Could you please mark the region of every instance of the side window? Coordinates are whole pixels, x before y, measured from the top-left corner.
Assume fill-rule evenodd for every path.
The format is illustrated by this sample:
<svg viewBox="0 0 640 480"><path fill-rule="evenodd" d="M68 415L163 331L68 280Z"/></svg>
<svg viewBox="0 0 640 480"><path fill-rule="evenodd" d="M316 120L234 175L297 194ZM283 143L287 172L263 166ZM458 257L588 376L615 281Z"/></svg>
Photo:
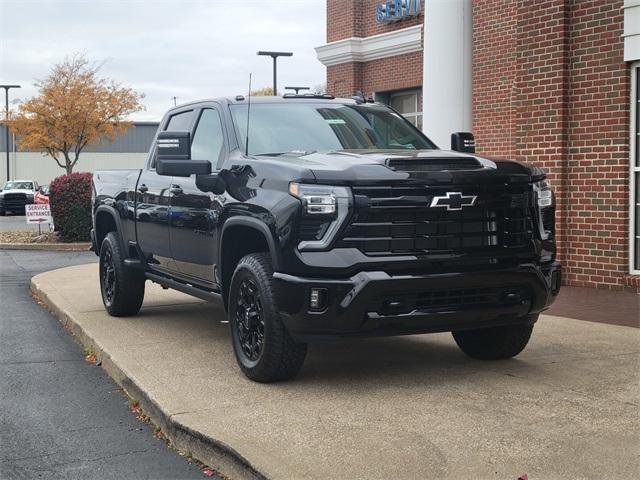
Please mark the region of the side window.
<svg viewBox="0 0 640 480"><path fill-rule="evenodd" d="M202 111L192 142L191 149L191 158L195 160L209 160L214 167L217 164L223 149L224 142L222 124L219 114L215 109L206 109Z"/></svg>
<svg viewBox="0 0 640 480"><path fill-rule="evenodd" d="M189 110L191 111L182 112L171 116L164 130L167 131L190 131L194 110ZM155 148L153 154L151 164L151 168L155 170L156 162Z"/></svg>
<svg viewBox="0 0 640 480"><path fill-rule="evenodd" d="M171 116L167 124L166 131L189 131L191 124L194 111L187 111L185 112L179 113Z"/></svg>

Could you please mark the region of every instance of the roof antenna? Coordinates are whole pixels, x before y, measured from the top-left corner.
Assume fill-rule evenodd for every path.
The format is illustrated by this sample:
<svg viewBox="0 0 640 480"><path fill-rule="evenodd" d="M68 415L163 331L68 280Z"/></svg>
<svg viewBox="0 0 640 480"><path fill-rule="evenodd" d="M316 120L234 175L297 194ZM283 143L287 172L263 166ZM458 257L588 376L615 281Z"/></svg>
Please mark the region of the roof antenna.
<svg viewBox="0 0 640 480"><path fill-rule="evenodd" d="M250 72L249 77L249 87L248 100L247 115L246 138L245 151L245 155L248 156L249 146L249 126L250 118L251 96L251 91L252 75Z"/></svg>

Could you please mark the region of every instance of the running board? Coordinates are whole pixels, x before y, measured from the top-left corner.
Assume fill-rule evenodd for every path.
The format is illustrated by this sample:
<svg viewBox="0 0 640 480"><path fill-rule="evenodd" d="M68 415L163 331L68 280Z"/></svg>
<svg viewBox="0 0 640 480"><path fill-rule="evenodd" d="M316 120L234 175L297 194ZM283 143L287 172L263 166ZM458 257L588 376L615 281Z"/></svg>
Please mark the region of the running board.
<svg viewBox="0 0 640 480"><path fill-rule="evenodd" d="M145 274L146 278L155 283L157 283L166 288L170 288L196 297L209 302L218 302L222 299L220 294L201 289L192 285L181 282L159 275L147 272Z"/></svg>

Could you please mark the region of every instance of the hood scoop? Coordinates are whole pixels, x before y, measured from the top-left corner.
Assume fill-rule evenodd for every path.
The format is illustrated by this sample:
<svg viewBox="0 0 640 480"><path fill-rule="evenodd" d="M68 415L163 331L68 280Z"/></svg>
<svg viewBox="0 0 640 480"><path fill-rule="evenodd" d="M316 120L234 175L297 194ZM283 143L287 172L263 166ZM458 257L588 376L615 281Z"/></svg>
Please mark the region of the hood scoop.
<svg viewBox="0 0 640 480"><path fill-rule="evenodd" d="M407 172L411 174L417 174L429 172L449 171L476 170L482 169L483 165L476 159L472 157L439 157L417 158L414 157L410 158L394 158L386 160L386 166L392 170L397 171Z"/></svg>

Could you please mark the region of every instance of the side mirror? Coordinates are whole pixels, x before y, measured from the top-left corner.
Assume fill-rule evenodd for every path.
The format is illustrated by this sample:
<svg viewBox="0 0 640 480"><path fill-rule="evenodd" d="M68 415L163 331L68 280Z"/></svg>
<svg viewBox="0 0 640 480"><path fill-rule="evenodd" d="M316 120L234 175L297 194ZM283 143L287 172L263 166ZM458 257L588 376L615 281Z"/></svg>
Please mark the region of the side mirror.
<svg viewBox="0 0 640 480"><path fill-rule="evenodd" d="M210 192L219 195L223 194L225 191L227 186L225 180L217 174L200 175L196 176L196 185L198 189L204 192Z"/></svg>
<svg viewBox="0 0 640 480"><path fill-rule="evenodd" d="M466 153L475 153L475 142L474 135L469 132L456 132L451 135L451 150Z"/></svg>
<svg viewBox="0 0 640 480"><path fill-rule="evenodd" d="M156 143L156 171L159 175L170 176L188 177L193 174L200 175L207 175L211 173L211 162L203 160L191 160L191 144L190 133L185 131L167 131L159 133Z"/></svg>
<svg viewBox="0 0 640 480"><path fill-rule="evenodd" d="M172 160L191 160L191 145L190 132L186 131L165 131L159 133L156 142L156 159L159 160L163 159Z"/></svg>

